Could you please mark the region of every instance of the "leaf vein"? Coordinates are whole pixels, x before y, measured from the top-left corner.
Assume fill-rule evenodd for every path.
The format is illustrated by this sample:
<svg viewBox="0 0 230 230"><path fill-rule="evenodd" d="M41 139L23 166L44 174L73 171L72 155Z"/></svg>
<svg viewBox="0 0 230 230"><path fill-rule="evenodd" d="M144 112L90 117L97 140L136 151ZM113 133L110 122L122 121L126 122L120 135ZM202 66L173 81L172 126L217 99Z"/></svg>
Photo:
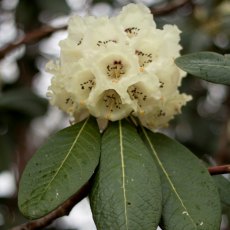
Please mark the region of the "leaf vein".
<svg viewBox="0 0 230 230"><path fill-rule="evenodd" d="M55 174L53 176L49 183L48 183L40 197L40 201L44 195L48 190L50 186L56 177L59 173L64 164L68 158L72 150L76 144L80 136L80 135L84 129L84 128L87 123L89 119L89 117L84 123L78 133L73 143L70 148L65 157L61 163Z"/></svg>
<svg viewBox="0 0 230 230"><path fill-rule="evenodd" d="M154 146L152 144L148 135L144 129L142 126L142 128L143 132L153 153L153 154L155 157L159 165L166 177L170 185L176 196L181 204L182 207L188 215L187 215L191 221L194 226L196 227L196 225L193 219L189 213L186 207L177 191L166 170L163 165L163 164L159 158L156 151L155 150Z"/></svg>
<svg viewBox="0 0 230 230"><path fill-rule="evenodd" d="M121 160L122 176L122 186L123 192L124 204L125 220L126 229L128 229L128 225L127 208L127 199L126 194L125 177L125 169L124 158L123 141L123 137L121 121L119 121L119 130L120 146L120 154Z"/></svg>

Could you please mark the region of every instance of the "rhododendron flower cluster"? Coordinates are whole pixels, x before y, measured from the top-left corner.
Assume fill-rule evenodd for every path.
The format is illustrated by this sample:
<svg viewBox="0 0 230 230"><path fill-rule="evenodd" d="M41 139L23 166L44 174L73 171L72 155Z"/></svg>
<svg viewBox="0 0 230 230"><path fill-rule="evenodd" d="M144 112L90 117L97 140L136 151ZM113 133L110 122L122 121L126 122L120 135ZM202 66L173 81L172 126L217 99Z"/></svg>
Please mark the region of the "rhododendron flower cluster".
<svg viewBox="0 0 230 230"><path fill-rule="evenodd" d="M54 75L47 95L50 97L51 104L55 105L75 118L76 123L90 115L103 119L114 121L130 116L136 116L144 126L153 129L166 126L175 115L181 111L181 107L192 98L184 94L180 94L178 90L182 79L185 75L173 62L180 54L179 36L180 32L176 26L172 25L166 25L161 29L157 29L153 17L148 8L143 5L137 4L129 4L123 8L119 15L111 18L105 17L96 18L91 16L83 18L78 16L74 16L69 20L68 31L68 37L60 42L61 51L59 60L47 63L47 71Z"/></svg>

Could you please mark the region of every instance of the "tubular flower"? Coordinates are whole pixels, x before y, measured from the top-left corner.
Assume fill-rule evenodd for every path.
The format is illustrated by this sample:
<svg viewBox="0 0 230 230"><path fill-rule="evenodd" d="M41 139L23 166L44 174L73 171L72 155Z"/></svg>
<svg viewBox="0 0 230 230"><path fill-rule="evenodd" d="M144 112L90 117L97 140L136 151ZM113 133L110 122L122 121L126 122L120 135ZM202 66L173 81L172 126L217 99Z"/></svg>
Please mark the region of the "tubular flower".
<svg viewBox="0 0 230 230"><path fill-rule="evenodd" d="M174 59L180 56L181 47L179 44L180 37L179 36L180 32L176 26L170 25L166 25L161 29L157 29L149 9L143 5L137 4L129 4L123 8L119 15L111 18L105 17L98 18L92 17L81 18L75 15L70 19L68 29L68 37L60 42L61 53L58 61L50 61L47 65L46 70L54 75L47 94L50 99L51 104L57 106L74 118L76 122L80 121L90 115L90 114L100 119L115 121L131 115L137 117L144 126L153 129L167 126L168 122L177 114L181 112L181 107L187 103L192 97L179 93L178 89L185 74L174 63Z"/></svg>

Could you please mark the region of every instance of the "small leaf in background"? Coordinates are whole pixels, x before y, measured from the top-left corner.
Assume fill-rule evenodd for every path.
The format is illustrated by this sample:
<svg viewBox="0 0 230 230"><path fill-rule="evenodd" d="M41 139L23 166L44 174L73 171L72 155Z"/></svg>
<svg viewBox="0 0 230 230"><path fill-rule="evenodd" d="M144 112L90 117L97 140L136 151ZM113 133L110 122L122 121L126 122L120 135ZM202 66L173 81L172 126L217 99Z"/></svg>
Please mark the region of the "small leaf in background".
<svg viewBox="0 0 230 230"><path fill-rule="evenodd" d="M8 110L16 112L22 113L31 117L34 117L44 115L46 111L48 106L48 102L46 99L42 98L35 94L32 90L23 88L19 89L8 91L4 93L0 94L0 111L3 110Z"/></svg>
<svg viewBox="0 0 230 230"><path fill-rule="evenodd" d="M90 202L95 222L98 230L109 230L107 229L125 230L129 229L132 230L155 229L157 228L161 213L161 189L159 177L154 161L143 142L133 127L125 121L118 121L120 122L113 123L105 132L102 139L102 151L99 166L92 189L90 196Z"/></svg>
<svg viewBox="0 0 230 230"><path fill-rule="evenodd" d="M21 179L19 189L19 206L22 213L29 218L33 219L41 217L52 211L80 189L90 178L94 172L99 160L100 150L100 136L96 121L93 119L87 119L87 120L64 129L60 131L48 140L46 144L40 148L36 154L32 158L27 165Z"/></svg>
<svg viewBox="0 0 230 230"><path fill-rule="evenodd" d="M224 56L220 54L212 52L196 52L198 53L193 53L182 56L176 59L175 62L181 69L187 72L204 80L216 83L230 85L230 59L228 54Z"/></svg>
<svg viewBox="0 0 230 230"><path fill-rule="evenodd" d="M162 226L164 230L211 230L220 230L221 210L219 196L217 189L212 179L207 170L202 164L199 159L194 156L190 151L180 144L162 134L155 134L149 131L143 130L143 138L156 161L160 172L163 189L163 201Z"/></svg>

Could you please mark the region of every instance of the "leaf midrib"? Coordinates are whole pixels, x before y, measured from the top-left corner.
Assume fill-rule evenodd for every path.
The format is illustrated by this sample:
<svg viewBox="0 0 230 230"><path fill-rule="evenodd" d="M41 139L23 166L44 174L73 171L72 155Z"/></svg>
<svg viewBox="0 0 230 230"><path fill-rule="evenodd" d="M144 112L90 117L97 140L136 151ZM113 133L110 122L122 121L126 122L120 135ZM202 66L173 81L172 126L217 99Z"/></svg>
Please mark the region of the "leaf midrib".
<svg viewBox="0 0 230 230"><path fill-rule="evenodd" d="M151 142L149 137L144 128L142 127L143 132L153 153L153 154L155 157L159 165L166 177L173 191L181 204L181 205L184 210L188 215L187 215L191 221L194 226L197 227L196 224L188 211L181 198L169 176L167 173L166 169L164 168L163 164L159 158L155 149Z"/></svg>
<svg viewBox="0 0 230 230"><path fill-rule="evenodd" d="M53 181L54 181L56 177L59 173L64 164L68 158L72 150L76 144L83 130L89 119L89 117L84 123L76 136L75 140L74 141L62 162L61 163L58 169L55 174L54 174L52 178L45 188L43 192L40 196L40 197L39 201L40 200L44 197L45 194L48 190Z"/></svg>
<svg viewBox="0 0 230 230"><path fill-rule="evenodd" d="M123 144L123 140L122 125L120 120L119 122L119 134L120 150L121 163L122 175L122 184L123 192L124 204L125 220L126 229L128 229L128 224L127 209L127 205L126 207L127 201L126 193L125 180L125 168L124 159Z"/></svg>
<svg viewBox="0 0 230 230"><path fill-rule="evenodd" d="M211 64L199 63L201 62L198 63L194 62L191 64L187 64L188 68L190 65L190 68L196 69L200 69L198 68L202 66L208 67L212 67L225 68L230 70L230 66L226 65L221 65Z"/></svg>

